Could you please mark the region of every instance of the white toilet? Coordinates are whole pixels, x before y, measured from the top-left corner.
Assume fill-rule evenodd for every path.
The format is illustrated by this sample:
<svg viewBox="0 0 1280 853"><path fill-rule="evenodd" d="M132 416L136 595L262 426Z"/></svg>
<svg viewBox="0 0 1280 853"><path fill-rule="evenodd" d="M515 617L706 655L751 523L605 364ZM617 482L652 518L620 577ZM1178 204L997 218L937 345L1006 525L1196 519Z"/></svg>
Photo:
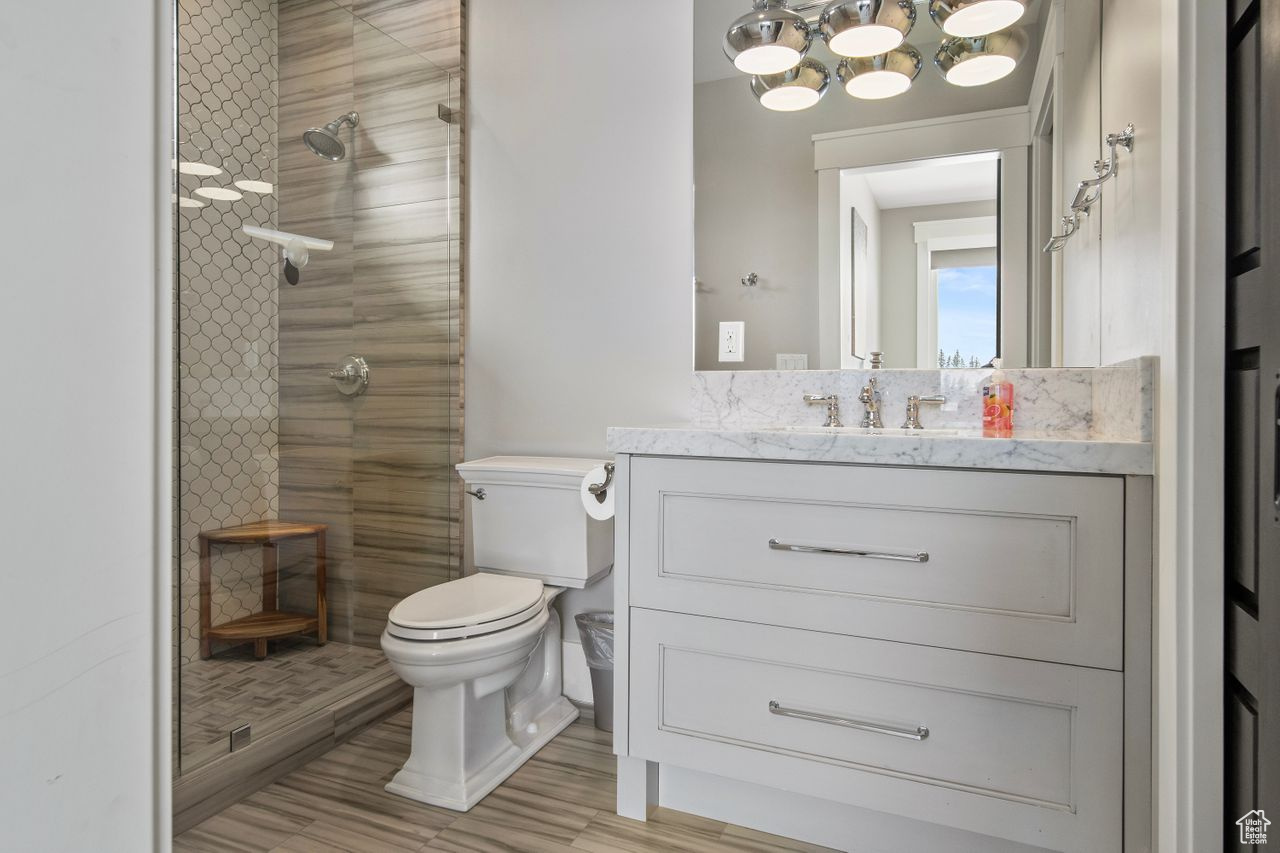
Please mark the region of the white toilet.
<svg viewBox="0 0 1280 853"><path fill-rule="evenodd" d="M582 506L580 491L583 479L601 460L528 457L492 457L457 465L470 495L474 562L478 573L416 592L393 607L380 643L394 671L414 689L411 756L385 788L389 792L434 805L466 812L578 716L578 711L562 694L560 619L550 604L565 587L583 588L608 574L613 562L613 521L592 520Z"/></svg>

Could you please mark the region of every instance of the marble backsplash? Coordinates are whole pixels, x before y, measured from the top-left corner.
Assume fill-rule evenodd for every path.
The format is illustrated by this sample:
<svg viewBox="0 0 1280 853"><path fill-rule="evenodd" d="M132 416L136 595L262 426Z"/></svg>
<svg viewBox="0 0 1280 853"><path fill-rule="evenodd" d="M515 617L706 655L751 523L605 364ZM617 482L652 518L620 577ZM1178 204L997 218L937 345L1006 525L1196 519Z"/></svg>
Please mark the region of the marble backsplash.
<svg viewBox="0 0 1280 853"><path fill-rule="evenodd" d="M882 420L886 428L902 427L908 395L944 395L946 403L922 405L920 419L925 428L976 430L981 429L981 390L992 372L990 368L933 370L753 371L715 371L694 373L690 416L695 426L734 429L787 425L821 425L826 414L823 406L804 403L804 394L838 394L843 423L856 427L864 409L857 396L869 377L876 377L882 397ZM1015 386L1015 434L1051 434L1067 438L1147 442L1152 441L1154 358L1145 358L1100 368L1005 369L1004 374Z"/></svg>

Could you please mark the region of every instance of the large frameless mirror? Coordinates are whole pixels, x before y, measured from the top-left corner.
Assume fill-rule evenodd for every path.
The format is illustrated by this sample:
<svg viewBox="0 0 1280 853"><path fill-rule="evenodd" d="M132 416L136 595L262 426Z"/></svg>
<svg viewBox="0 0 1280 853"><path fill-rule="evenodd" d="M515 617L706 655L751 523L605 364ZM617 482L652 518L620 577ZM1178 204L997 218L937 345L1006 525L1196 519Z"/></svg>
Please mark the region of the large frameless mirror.
<svg viewBox="0 0 1280 853"><path fill-rule="evenodd" d="M1055 256L1042 252L1060 196L1063 151L1055 149L1055 124L1074 111L1073 121L1098 124L1094 18L1073 8L1071 23L1084 48L1066 57L1081 66L1071 75L1058 54L1039 59L1052 4L1031 0L1014 30L957 42L944 15L931 17L929 3L917 3L912 20L861 29L823 4L702 0L694 5L695 370L857 369L877 363L894 368L975 367L1000 357L1006 366L1089 365L1089 354L1062 342L1088 338L1098 320L1078 296L1064 292L1065 264L1087 279L1086 240ZM809 21L807 45L755 44L773 38L767 26L747 23L785 14ZM788 71L750 74L742 67L784 54L798 64ZM884 54L861 57L854 36L871 45L877 35L900 41Z"/></svg>

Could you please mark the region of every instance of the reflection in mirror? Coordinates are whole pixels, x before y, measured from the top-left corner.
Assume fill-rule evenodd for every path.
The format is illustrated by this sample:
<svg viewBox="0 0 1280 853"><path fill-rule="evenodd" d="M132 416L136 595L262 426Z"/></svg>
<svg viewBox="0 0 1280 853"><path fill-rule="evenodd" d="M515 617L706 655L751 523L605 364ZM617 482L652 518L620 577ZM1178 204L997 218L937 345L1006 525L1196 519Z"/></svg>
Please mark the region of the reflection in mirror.
<svg viewBox="0 0 1280 853"><path fill-rule="evenodd" d="M849 311L842 319L841 340L849 342L842 352L840 367L862 367L872 351L883 351L886 367L974 367L987 364L998 353L999 278L999 157L995 151L839 171L839 232L849 236L840 247L840 301Z"/></svg>
<svg viewBox="0 0 1280 853"><path fill-rule="evenodd" d="M924 65L900 94L875 101L849 95L834 70L831 87L810 107L792 113L765 109L747 77L724 55L726 29L748 9L750 0L699 0L694 4L695 370L863 369L877 350L888 368L986 365L996 355L1009 367L1091 363L1066 352L1087 351L1099 319L1090 309L1097 278L1078 258L1091 245L1089 236L1054 258L1039 252L1055 224L1066 177L1091 166L1096 155L1097 0L1061 5L1032 0L1019 24L1027 44L1012 73L987 85L964 87L947 82L932 61L945 35L921 8L901 50L919 52ZM845 62L821 39L812 39L806 58L835 70ZM1070 121L1070 138L1060 145L1056 121ZM807 16L807 3L787 5Z"/></svg>

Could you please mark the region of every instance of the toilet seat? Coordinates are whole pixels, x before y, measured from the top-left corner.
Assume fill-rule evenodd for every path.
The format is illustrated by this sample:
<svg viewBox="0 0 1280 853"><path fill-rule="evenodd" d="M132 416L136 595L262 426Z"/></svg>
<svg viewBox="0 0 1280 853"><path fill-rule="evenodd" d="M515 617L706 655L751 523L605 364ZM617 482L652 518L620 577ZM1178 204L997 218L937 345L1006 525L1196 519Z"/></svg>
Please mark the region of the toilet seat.
<svg viewBox="0 0 1280 853"><path fill-rule="evenodd" d="M406 598L392 608L388 617L387 632L403 639L422 641L453 640L493 633L521 624L534 617L547 606L542 582L534 579L481 573L429 587Z"/></svg>

